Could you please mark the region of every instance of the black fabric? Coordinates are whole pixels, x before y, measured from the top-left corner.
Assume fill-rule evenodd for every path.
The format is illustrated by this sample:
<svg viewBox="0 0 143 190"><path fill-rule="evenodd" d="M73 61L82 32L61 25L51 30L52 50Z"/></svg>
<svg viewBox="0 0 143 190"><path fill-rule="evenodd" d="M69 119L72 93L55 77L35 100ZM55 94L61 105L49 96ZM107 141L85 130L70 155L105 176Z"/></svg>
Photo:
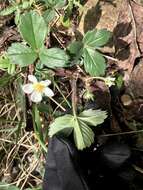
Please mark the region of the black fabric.
<svg viewBox="0 0 143 190"><path fill-rule="evenodd" d="M60 137L55 136L50 140L48 148L48 153L46 165L46 168L43 185L43 190L103 190L101 189L119 190L123 189L130 190L143 190L143 175L141 174L133 168L133 164L136 164L136 157L143 164L143 157L142 152L137 152L131 151L129 147L125 144L122 144L118 142L107 143L99 148L94 145L89 148L82 151L78 151L72 143L68 139L64 139Z"/></svg>
<svg viewBox="0 0 143 190"><path fill-rule="evenodd" d="M83 175L79 167L80 163L78 163L78 156L77 151L73 145L67 140L61 139L57 137L53 137L50 141L49 143L47 160L46 165L46 169L43 186L43 190L89 190L84 179L83 180Z"/></svg>

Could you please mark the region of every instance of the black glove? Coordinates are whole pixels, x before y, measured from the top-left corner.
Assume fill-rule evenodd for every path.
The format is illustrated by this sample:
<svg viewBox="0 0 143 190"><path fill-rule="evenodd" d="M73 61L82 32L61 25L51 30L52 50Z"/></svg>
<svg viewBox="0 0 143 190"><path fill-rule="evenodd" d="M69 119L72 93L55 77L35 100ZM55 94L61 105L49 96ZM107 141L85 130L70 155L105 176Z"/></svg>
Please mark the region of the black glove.
<svg viewBox="0 0 143 190"><path fill-rule="evenodd" d="M43 186L43 190L89 190L86 183L81 170L80 168L80 164L78 158L78 154L76 148L66 139L60 138L55 136L50 140L48 148L48 154L46 164L46 171L45 173Z"/></svg>
<svg viewBox="0 0 143 190"><path fill-rule="evenodd" d="M127 145L117 142L107 143L100 147L95 150L95 147L93 146L83 151L78 151L75 146L69 139L65 139L60 137L54 136L49 143L48 150L48 154L46 164L46 169L45 173L43 186L43 190L103 190L107 189L114 190L119 190L123 189L130 190L142 190L143 188L142 179L143 181L143 176L134 169L132 165L134 164L133 155L131 155L130 149Z"/></svg>

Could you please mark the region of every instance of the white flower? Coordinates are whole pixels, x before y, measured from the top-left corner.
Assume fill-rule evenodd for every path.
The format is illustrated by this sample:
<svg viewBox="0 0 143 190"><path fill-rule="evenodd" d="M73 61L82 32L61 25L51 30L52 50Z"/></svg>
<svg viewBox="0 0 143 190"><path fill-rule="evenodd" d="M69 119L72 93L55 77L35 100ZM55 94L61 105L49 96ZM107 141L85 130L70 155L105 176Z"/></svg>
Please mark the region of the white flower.
<svg viewBox="0 0 143 190"><path fill-rule="evenodd" d="M54 94L52 90L48 87L51 83L51 81L50 80L40 81L39 83L34 75L28 75L28 79L31 83L26 84L22 86L23 91L27 94L30 94L30 97L31 101L36 103L41 102L43 94L44 95L50 97L54 96Z"/></svg>
<svg viewBox="0 0 143 190"><path fill-rule="evenodd" d="M109 76L104 79L106 85L110 87L113 85L115 85L115 78Z"/></svg>

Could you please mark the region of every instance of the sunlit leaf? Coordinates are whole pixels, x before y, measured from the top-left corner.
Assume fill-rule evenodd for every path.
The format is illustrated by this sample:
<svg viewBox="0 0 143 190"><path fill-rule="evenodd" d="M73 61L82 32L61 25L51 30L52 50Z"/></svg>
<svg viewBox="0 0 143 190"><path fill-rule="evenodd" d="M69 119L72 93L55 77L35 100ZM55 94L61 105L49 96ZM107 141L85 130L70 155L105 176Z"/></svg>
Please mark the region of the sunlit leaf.
<svg viewBox="0 0 143 190"><path fill-rule="evenodd" d="M94 133L90 127L88 126L96 126L104 122L104 121L107 116L106 111L96 110L89 109L84 111L78 116L67 115L57 118L50 126L49 132L49 136L51 137L57 133L61 133L64 136L69 136L72 132L73 130L74 140L76 145L79 150L81 150L85 148L90 146L94 141Z"/></svg>
<svg viewBox="0 0 143 190"><path fill-rule="evenodd" d="M90 127L88 127L88 125L86 123L79 119L76 119L74 123L74 137L75 143L78 149L81 150L85 148L90 146L94 141L94 134Z"/></svg>
<svg viewBox="0 0 143 190"><path fill-rule="evenodd" d="M110 37L111 37L111 33L105 29L97 30L96 29L94 30L88 31L85 35L83 41L83 43L87 46L92 47L96 48L94 47L99 47L104 45L108 42Z"/></svg>
<svg viewBox="0 0 143 190"><path fill-rule="evenodd" d="M90 48L84 48L83 52L84 62L84 67L87 73L88 73L92 76L100 76L105 74L105 72L106 66L104 57L98 52Z"/></svg>
<svg viewBox="0 0 143 190"><path fill-rule="evenodd" d="M0 69L7 69L9 66L10 62L9 58L5 57L6 56L1 56L0 59Z"/></svg>
<svg viewBox="0 0 143 190"><path fill-rule="evenodd" d="M73 120L74 122L74 119L72 115L67 115L60 117L56 118L54 122L50 125L49 134L50 138L51 137L57 133L62 131L63 134L64 132L64 135L68 136L72 131L74 127Z"/></svg>
<svg viewBox="0 0 143 190"><path fill-rule="evenodd" d="M37 50L44 46L43 45L43 44L47 34L47 27L45 23L44 18L36 12L34 11L29 11L31 12L26 13L21 16L21 20L20 22L19 29L24 40L35 50Z"/></svg>
<svg viewBox="0 0 143 190"><path fill-rule="evenodd" d="M33 64L37 57L37 55L32 49L28 47L23 44L19 43L13 43L11 47L8 48L8 56L11 62L11 63L19 65L22 67L29 66L27 65Z"/></svg>
<svg viewBox="0 0 143 190"><path fill-rule="evenodd" d="M41 63L46 66L50 68L55 68L66 67L68 62L69 57L68 56L65 51L59 48L52 48L48 49L44 48L46 49L41 50L40 57Z"/></svg>
<svg viewBox="0 0 143 190"><path fill-rule="evenodd" d="M107 117L107 115L106 111L96 110L88 109L90 110L86 110L82 112L79 116L80 119L86 123L91 126L96 126L104 122L104 121Z"/></svg>

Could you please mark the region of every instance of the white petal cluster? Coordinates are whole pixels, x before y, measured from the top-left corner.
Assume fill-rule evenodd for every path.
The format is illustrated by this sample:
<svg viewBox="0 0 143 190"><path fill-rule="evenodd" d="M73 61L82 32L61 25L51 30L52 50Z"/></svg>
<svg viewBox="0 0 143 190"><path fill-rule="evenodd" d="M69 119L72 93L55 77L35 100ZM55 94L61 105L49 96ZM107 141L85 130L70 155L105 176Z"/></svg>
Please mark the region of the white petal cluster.
<svg viewBox="0 0 143 190"><path fill-rule="evenodd" d="M52 90L48 87L51 83L51 81L49 80L42 81L38 82L37 78L33 75L28 75L28 81L29 79L30 83L28 83L22 86L22 88L25 93L30 95L30 97L31 101L36 103L41 102L43 94L44 95L50 97L54 96L54 94Z"/></svg>
<svg viewBox="0 0 143 190"><path fill-rule="evenodd" d="M113 85L115 85L115 78L109 76L104 79L106 85L110 87Z"/></svg>

